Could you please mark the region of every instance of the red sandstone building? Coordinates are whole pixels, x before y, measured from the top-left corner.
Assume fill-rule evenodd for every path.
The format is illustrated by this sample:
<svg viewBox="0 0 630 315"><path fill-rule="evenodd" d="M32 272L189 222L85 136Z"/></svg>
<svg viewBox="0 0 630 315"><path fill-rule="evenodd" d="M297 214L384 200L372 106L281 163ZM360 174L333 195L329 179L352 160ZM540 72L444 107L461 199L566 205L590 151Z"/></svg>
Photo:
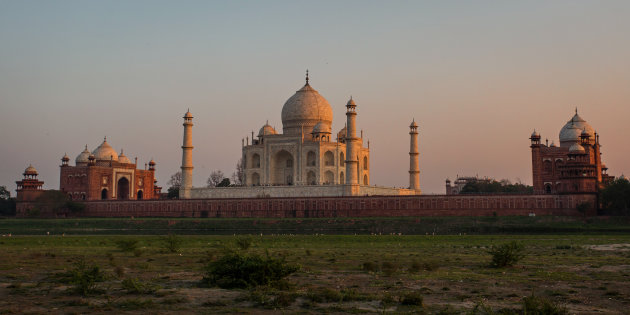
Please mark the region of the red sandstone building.
<svg viewBox="0 0 630 315"><path fill-rule="evenodd" d="M615 177L607 175L607 169L601 160L599 136L589 124L579 116L576 109L575 115L564 125L559 134L560 146L556 146L553 142L549 146L548 141L542 145L540 133L534 131L530 138L531 142L533 185L535 194L592 193L597 193L600 187Z"/></svg>
<svg viewBox="0 0 630 315"><path fill-rule="evenodd" d="M30 164L25 170L23 174L24 178L20 181L16 181L17 187L17 195L16 197L17 201L29 201L34 200L41 195L44 190L42 188L44 182L37 179L38 173L36 169Z"/></svg>
<svg viewBox="0 0 630 315"><path fill-rule="evenodd" d="M137 157L133 163L124 154L122 149L120 155L105 141L91 153L86 148L75 158L75 166L68 165L69 157L64 155L60 169L60 190L72 200L126 200L159 199L161 188L156 185L155 174L155 163L152 159L148 164L148 169L137 169Z"/></svg>

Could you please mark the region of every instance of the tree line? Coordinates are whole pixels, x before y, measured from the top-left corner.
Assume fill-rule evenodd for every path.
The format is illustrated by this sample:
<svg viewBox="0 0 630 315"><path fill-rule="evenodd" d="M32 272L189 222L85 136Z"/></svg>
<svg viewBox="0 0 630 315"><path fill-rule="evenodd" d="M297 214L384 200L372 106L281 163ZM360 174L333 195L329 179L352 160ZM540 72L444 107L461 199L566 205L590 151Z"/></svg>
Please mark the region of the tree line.
<svg viewBox="0 0 630 315"><path fill-rule="evenodd" d="M244 170L241 158L236 165L236 170L232 174L230 178L226 177L224 173L220 170L213 170L206 181L206 187L234 187L243 185ZM167 195L169 199L173 199L178 198L182 180L182 175L181 170L172 175L167 184L169 187L167 191Z"/></svg>

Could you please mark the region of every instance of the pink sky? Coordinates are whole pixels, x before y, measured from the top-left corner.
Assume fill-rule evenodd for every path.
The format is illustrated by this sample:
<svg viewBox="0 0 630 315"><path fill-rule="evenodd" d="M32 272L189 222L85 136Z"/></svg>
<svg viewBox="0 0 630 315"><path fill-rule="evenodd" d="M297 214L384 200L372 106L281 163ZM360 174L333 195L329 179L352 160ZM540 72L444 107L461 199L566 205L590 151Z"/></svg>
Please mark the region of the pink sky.
<svg viewBox="0 0 630 315"><path fill-rule="evenodd" d="M0 129L2 136L0 183L13 191L25 167L32 162L49 189L58 188L60 159L66 151L73 161L86 143L91 151L107 136L111 146L142 163L155 158L159 183L164 186L181 162L182 117L188 107L194 116L194 185L201 186L214 168L230 174L240 156L241 140L268 121L281 130L280 112L285 101L303 85L304 69L310 69L312 85L334 106L334 133L344 126L345 103L352 94L358 105L358 124L371 144L371 184L401 187L408 185L408 125L414 117L420 126L421 187L425 193L444 193L444 180L457 174L487 176L531 183L531 158L528 138L534 128L551 141L558 141L558 132L576 108L601 136L603 159L612 175L630 174L628 139L630 110L630 40L630 1L423 2L244 2L170 1L44 2L0 1Z"/></svg>

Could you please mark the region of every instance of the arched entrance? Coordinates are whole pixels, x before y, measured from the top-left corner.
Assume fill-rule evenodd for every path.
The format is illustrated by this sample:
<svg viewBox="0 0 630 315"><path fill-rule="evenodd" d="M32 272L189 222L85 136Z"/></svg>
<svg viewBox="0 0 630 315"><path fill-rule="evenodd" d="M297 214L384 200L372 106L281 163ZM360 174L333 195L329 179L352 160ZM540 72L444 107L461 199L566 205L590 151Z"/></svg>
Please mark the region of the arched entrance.
<svg viewBox="0 0 630 315"><path fill-rule="evenodd" d="M101 200L105 200L108 199L108 194L107 189L102 189L101 194Z"/></svg>
<svg viewBox="0 0 630 315"><path fill-rule="evenodd" d="M123 177L124 178L119 179L117 185L117 198L120 200L128 199L129 197L129 181L127 178Z"/></svg>
<svg viewBox="0 0 630 315"><path fill-rule="evenodd" d="M254 186L259 186L260 184L260 175L256 172L252 174L252 183L250 183Z"/></svg>
<svg viewBox="0 0 630 315"><path fill-rule="evenodd" d="M325 184L328 185L334 184L334 173L331 171L326 171L325 174Z"/></svg>
<svg viewBox="0 0 630 315"><path fill-rule="evenodd" d="M313 171L309 171L307 174L307 184L310 185L315 185L316 183L316 176L314 172Z"/></svg>
<svg viewBox="0 0 630 315"><path fill-rule="evenodd" d="M138 200L142 200L143 198L143 191L141 190L140 189L137 193L137 198Z"/></svg>
<svg viewBox="0 0 630 315"><path fill-rule="evenodd" d="M273 164L272 162L273 169L271 173L272 177L272 184L277 185L293 185L293 179L294 175L293 166L293 156L289 152L285 150L280 150L274 157Z"/></svg>

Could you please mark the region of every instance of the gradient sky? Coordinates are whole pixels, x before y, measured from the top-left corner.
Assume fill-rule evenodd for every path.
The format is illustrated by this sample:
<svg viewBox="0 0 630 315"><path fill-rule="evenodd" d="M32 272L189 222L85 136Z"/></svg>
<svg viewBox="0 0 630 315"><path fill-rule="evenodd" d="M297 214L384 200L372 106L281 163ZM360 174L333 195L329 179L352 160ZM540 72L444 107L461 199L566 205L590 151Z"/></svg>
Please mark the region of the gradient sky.
<svg viewBox="0 0 630 315"><path fill-rule="evenodd" d="M67 152L73 162L86 143L92 151L106 135L110 144L131 158L137 156L141 165L153 158L157 163L157 177L162 187L181 164L182 117L188 107L194 115L194 186L201 186L214 168L230 174L241 154L241 139L268 122L281 130L280 112L285 101L304 84L304 69L310 69L312 86L333 105L335 134L345 124L345 103L352 94L358 105L357 123L371 143L371 184L401 187L408 185L409 124L414 116L420 127L421 187L425 193L444 193L444 179L461 174L505 178L531 184L531 158L528 138L535 127L548 140L558 142L558 132L578 106L580 114L601 134L603 159L612 175L630 174L630 123L630 1L207 1L0 1L0 183L15 193L15 182L30 162L38 169L47 189L58 189L60 158Z"/></svg>

